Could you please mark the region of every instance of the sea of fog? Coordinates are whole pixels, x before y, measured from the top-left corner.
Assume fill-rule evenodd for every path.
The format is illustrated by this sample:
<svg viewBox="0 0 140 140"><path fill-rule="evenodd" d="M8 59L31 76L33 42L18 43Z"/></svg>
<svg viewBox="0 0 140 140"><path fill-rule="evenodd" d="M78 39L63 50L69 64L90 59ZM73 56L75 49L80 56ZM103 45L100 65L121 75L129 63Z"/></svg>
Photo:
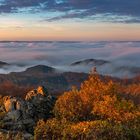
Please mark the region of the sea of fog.
<svg viewBox="0 0 140 140"><path fill-rule="evenodd" d="M120 76L118 77L127 76L132 76L136 74L129 71L129 69L137 69L137 72L140 68L140 42L0 42L0 61L3 61L9 63L10 65L5 67L1 67L0 69L0 73L4 73L24 71L27 68L33 66L42 64L44 65L51 66L56 68L60 71L67 71L86 72L88 73L91 69L92 65L87 65L71 66L70 67L71 63L81 60L88 59L100 59L110 61L110 63L102 66L97 66L97 70L102 74L109 74L113 76Z"/></svg>

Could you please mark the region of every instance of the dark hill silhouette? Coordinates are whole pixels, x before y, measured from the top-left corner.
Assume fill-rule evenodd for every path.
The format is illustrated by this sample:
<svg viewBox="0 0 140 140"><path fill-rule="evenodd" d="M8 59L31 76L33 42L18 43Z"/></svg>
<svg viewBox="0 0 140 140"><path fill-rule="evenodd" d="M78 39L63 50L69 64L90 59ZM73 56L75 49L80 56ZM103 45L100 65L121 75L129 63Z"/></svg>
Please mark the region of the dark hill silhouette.
<svg viewBox="0 0 140 140"><path fill-rule="evenodd" d="M71 64L71 66L84 65L89 65L98 66L103 65L107 63L109 63L109 61L104 60L90 59L84 59L86 60L77 61Z"/></svg>
<svg viewBox="0 0 140 140"><path fill-rule="evenodd" d="M0 85L4 83L4 84L7 83L7 82L17 86L26 87L35 87L40 85L47 86L49 91L50 91L53 93L59 93L64 91L70 89L72 85L80 86L80 83L87 79L88 75L88 74L83 73L69 72L62 72L64 73L56 72L58 71L54 68L48 66L42 65L36 65L38 66L31 67L26 69L25 71L21 72L14 72L7 74L0 74Z"/></svg>
<svg viewBox="0 0 140 140"><path fill-rule="evenodd" d="M36 65L38 66L31 67L26 69L27 70L23 72L27 73L51 73L55 72L55 69L51 67L43 65Z"/></svg>
<svg viewBox="0 0 140 140"><path fill-rule="evenodd" d="M0 67L2 67L10 64L7 63L2 61L1 61L0 62Z"/></svg>
<svg viewBox="0 0 140 140"><path fill-rule="evenodd" d="M52 93L62 94L63 92L68 90L71 89L72 86L75 86L80 87L80 84L88 78L88 74L87 73L69 72L61 72L63 73L57 72L57 69L48 66L42 65L38 65L33 67L32 67L22 72L13 72L9 74L0 74L0 85L8 85L5 83L10 83L12 86L12 88L15 84L16 88L18 87L29 87L30 90L30 87L36 87L40 85L42 85L48 88L48 90ZM127 83L131 83L133 82L138 83L140 80L140 79L136 77L132 79L127 79ZM118 79L120 78L108 77L116 81L124 81L120 79ZM10 95L12 93L8 91ZM4 94L6 93L2 93L0 94ZM104 78L104 76L101 77Z"/></svg>

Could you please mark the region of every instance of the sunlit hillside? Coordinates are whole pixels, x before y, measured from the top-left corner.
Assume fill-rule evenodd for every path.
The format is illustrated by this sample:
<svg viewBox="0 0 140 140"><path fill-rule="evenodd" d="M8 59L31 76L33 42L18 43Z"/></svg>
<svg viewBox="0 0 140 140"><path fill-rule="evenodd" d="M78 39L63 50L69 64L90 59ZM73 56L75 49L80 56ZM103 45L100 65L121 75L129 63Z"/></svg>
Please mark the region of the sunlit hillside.
<svg viewBox="0 0 140 140"><path fill-rule="evenodd" d="M63 139L70 140L111 140L140 140L140 101L139 103L140 96L140 83L127 84L122 82L115 82L111 80L108 76L103 78L97 72L95 68L94 71L90 73L88 79L82 83L80 88L74 87L69 91L62 93L62 95L57 98L55 98L49 94L47 90L43 87L39 87L36 89L27 93L24 100L18 97L6 96L0 96L0 132L1 130L0 138L3 140L9 140L10 138L18 140L20 139L51 140ZM21 88L17 89L7 85L7 88L16 92L20 92ZM27 89L23 87L23 91L26 91Z"/></svg>
<svg viewBox="0 0 140 140"><path fill-rule="evenodd" d="M134 104L133 95L140 94L140 89L139 91L140 86L139 84L135 85L123 86L118 83L112 82L111 80L107 82L101 80L98 74L95 72L90 75L88 80L81 84L80 90L74 87L71 91L65 93L61 96L57 100L53 110L55 117L46 121L40 120L37 124L35 131L35 139L37 140L41 138L44 139L67 139L80 140L78 139L85 140L94 140L92 139L98 140L107 139L111 140L113 139L117 140L121 139L125 140L140 139L140 125L139 127L140 119L140 111L139 104ZM125 98L125 94L130 95L129 97Z"/></svg>

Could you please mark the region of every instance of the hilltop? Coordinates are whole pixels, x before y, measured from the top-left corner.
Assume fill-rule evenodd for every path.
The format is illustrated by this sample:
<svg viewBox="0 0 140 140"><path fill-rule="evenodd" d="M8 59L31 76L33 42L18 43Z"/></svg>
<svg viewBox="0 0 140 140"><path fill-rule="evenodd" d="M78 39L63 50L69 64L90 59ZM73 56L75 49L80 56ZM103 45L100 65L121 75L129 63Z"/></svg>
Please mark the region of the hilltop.
<svg viewBox="0 0 140 140"><path fill-rule="evenodd" d="M4 66L10 65L8 63L1 61L0 62L0 68Z"/></svg>
<svg viewBox="0 0 140 140"><path fill-rule="evenodd" d="M20 72L14 72L7 74L0 74L0 94L5 95L14 95L18 96L23 97L27 91L40 85L47 87L48 91L52 93L56 96L60 95L61 94L65 91L71 90L72 86L76 86L79 88L81 83L88 78L88 74L87 73L77 72L64 72L52 67L44 65L36 65L38 66L33 66L28 68L24 71ZM109 77L114 81L118 81L121 82L125 81L127 84L132 83L139 83L140 79L139 76L132 78L128 78L124 80L119 78L108 76ZM106 76L101 75L102 78L104 79ZM5 91L3 94L3 89L5 89Z"/></svg>
<svg viewBox="0 0 140 140"><path fill-rule="evenodd" d="M63 93L60 97L56 98L48 91L46 87L41 86L26 93L24 98L20 98L15 96L0 96L0 136L2 140L17 139L35 139L33 140L45 139L49 140L56 139L71 139L69 140L86 139L92 140L94 139L98 140L105 139L113 139L117 140L122 139L127 140L136 139L140 139L140 129L139 125L140 115L140 103L135 100L140 97L140 83L127 85L125 84L121 84L118 82L113 82L108 76L104 80L95 70L93 74L92 72L85 81L81 84L80 88L74 87L70 90Z"/></svg>
<svg viewBox="0 0 140 140"><path fill-rule="evenodd" d="M111 62L104 60L99 59L101 60L93 59L84 59L86 60L77 61L71 64L71 66L85 65L88 65L97 66L95 67L100 66Z"/></svg>

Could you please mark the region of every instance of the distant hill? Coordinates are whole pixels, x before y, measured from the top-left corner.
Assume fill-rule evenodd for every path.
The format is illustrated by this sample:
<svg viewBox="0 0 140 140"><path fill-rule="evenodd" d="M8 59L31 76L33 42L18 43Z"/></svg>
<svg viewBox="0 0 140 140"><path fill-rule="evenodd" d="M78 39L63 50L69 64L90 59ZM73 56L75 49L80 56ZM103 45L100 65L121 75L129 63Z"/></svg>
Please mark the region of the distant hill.
<svg viewBox="0 0 140 140"><path fill-rule="evenodd" d="M0 68L4 66L9 65L8 63L1 61L0 62Z"/></svg>
<svg viewBox="0 0 140 140"><path fill-rule="evenodd" d="M78 61L77 61L70 64L71 67L74 68L78 68L75 70L79 69L78 70L80 69L81 71L81 69L86 72L88 70L90 71L93 67L97 67L99 73L105 74L107 73L115 77L117 77L121 78L126 76L130 77L134 77L140 75L140 67L138 66L129 66L129 64L125 64L121 66L121 65L116 64L116 62L110 61L99 59L86 59Z"/></svg>
<svg viewBox="0 0 140 140"><path fill-rule="evenodd" d="M51 73L55 72L55 69L51 67L43 65L38 65L36 66L25 69L27 70L23 72L28 73L32 73L30 74L37 73Z"/></svg>
<svg viewBox="0 0 140 140"><path fill-rule="evenodd" d="M14 72L7 74L0 74L0 85L5 84L9 83L18 87L36 87L40 85L46 86L48 90L52 93L58 94L62 94L63 92L68 90L71 89L72 86L75 86L80 87L80 84L88 78L88 74L87 73L69 72L58 72L55 68L43 65L36 65L38 66L31 67L22 72ZM121 81L121 79L117 78L109 77L113 80L117 81ZM134 79L136 83L140 81L140 78L136 77ZM133 79L128 79L128 81L130 84L133 80ZM104 76L101 77L104 78Z"/></svg>
<svg viewBox="0 0 140 140"><path fill-rule="evenodd" d="M72 85L80 86L81 82L83 82L86 78L87 80L88 74L84 73L68 72L62 72L64 73L57 72L57 69L48 66L42 65L36 65L38 66L31 67L26 69L25 71L21 72L14 72L7 74L0 74L0 84L2 84L8 82L18 86L31 87L35 87L41 85L45 86L47 87L49 91L54 92L59 92L64 91L70 89Z"/></svg>
<svg viewBox="0 0 140 140"><path fill-rule="evenodd" d="M104 60L90 59L84 59L86 60L77 61L71 64L71 66L85 65L89 65L98 66L103 65L107 63L111 63L108 61Z"/></svg>

